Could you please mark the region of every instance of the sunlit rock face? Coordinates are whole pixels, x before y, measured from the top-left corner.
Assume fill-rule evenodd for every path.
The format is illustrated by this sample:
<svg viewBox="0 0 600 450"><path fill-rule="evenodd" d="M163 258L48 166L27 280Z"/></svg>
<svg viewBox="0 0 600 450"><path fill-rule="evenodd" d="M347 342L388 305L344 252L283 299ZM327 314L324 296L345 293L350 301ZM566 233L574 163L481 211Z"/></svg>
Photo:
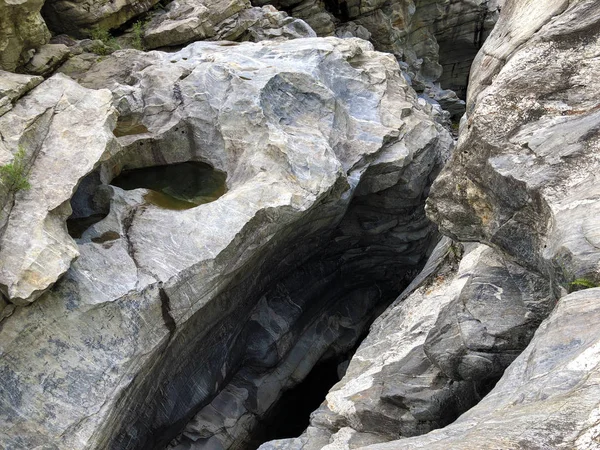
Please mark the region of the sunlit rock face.
<svg viewBox="0 0 600 450"><path fill-rule="evenodd" d="M14 162L20 149L30 189L16 192L4 182L0 189L0 203L3 209L0 215L0 292L13 303L25 305L35 300L68 270L71 263L79 254L76 243L69 236L64 226L65 220L70 214L69 201L81 179L94 168L116 140L111 131L116 119L116 112L111 103L111 93L106 90L95 91L84 88L63 75L57 75L36 88L18 102L11 110L0 117L0 132L3 138L0 144L0 156L5 164ZM30 83L42 81L34 79L27 80L26 89Z"/></svg>
<svg viewBox="0 0 600 450"><path fill-rule="evenodd" d="M55 223L80 255L28 308L4 303L0 333L0 396L0 442L4 447L95 448L127 449L161 447L172 440L200 410L214 439L226 445L237 445L250 424L267 411L283 390L301 380L317 361L352 347L381 304L393 299L421 267L434 233L422 209L429 186L449 152L453 140L420 105L392 56L375 52L366 41L329 38L272 43L229 45L196 43L176 53L120 51L98 63L77 79L81 87L59 74L21 98L2 120L18 120L13 113L37 95L54 96L57 84L72 83L59 104L71 112L91 102L104 107L104 113L89 112L69 126L65 135L98 126L93 147L80 150L90 165L69 167L86 175L73 183L71 194L64 199ZM207 164L206 183L183 189L190 177L159 168L155 185L126 184L118 178L137 169L185 164ZM240 401L227 442L210 424L218 425L220 395L229 392ZM73 220L92 218L72 239L67 234L66 218ZM7 151L13 154L26 137L15 128ZM61 179L64 168L45 164L46 179ZM19 192L8 220L16 220L21 197ZM44 154L48 158L70 147L51 146ZM79 90L87 94L80 102L67 100ZM42 168L40 158L32 160L32 173ZM57 251L53 261L65 261Z"/></svg>

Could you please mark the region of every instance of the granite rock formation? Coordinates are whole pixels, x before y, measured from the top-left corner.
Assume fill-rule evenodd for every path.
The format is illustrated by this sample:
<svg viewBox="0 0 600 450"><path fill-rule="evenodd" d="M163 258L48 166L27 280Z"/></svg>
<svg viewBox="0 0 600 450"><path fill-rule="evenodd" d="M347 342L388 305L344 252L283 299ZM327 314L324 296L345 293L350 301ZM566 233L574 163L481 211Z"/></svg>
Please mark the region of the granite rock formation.
<svg viewBox="0 0 600 450"><path fill-rule="evenodd" d="M11 127L10 152L20 143L40 144L44 150L32 163L31 175L44 168L46 180L64 181L60 167L47 164L59 151L75 153L71 145L42 146L53 142L53 121L70 111L60 139L78 137L77 110L90 102L103 109L78 118L94 139L81 156L90 160L71 168L81 180L70 178L51 212L56 232L66 233L65 219L95 219L93 224L79 233L73 250L81 254L64 275L29 307L5 305L0 331L0 424L0 444L12 448L145 448L169 443L199 411L210 416L226 393L241 398L242 419L255 420L285 388L300 380L317 361L353 344L381 305L395 297L419 269L435 232L423 214L428 187L448 154L453 140L420 105L392 56L375 52L366 41L330 38L231 45L198 42L176 53L119 51L94 65L75 83L57 74L20 99L1 119L19 124L22 108L32 115L46 103L50 121L33 130L51 130L46 136L30 135ZM120 174L140 168L205 162L226 175L226 185L206 195L200 207L145 189L124 190L109 183ZM32 190L18 194L7 222L16 221L29 196L37 195L36 178L32 176ZM57 253L53 262L59 265L71 261ZM216 413L208 424L218 424ZM71 98L84 91L84 99Z"/></svg>
<svg viewBox="0 0 600 450"><path fill-rule="evenodd" d="M418 449L445 450L451 448L470 450L485 448L520 449L541 448L566 449L597 449L600 429L598 419L600 374L597 350L600 338L597 324L600 312L600 289L590 289L571 294L561 299L556 309L538 330L532 342L507 370L503 377L492 392L477 405L451 425L423 436L363 447L370 450L408 450Z"/></svg>
<svg viewBox="0 0 600 450"><path fill-rule="evenodd" d="M437 180L428 203L429 214L440 226L443 232L460 240L476 240L496 247L553 280L557 290L578 279L600 282L600 225L597 219L600 213L599 193L600 149L597 93L600 89L599 80L595 75L600 63L594 56L600 47L596 30L600 21L600 6L596 2L538 1L525 3L511 2L477 59L472 72L467 115L454 158Z"/></svg>
<svg viewBox="0 0 600 450"><path fill-rule="evenodd" d="M176 0L168 5L164 11L160 11L152 15L152 19L145 27L143 41L146 48L150 49L180 45L199 40L253 41L290 39L316 36L313 30L303 21L293 18L269 5L260 8L251 6L248 0L201 2L194 0Z"/></svg>

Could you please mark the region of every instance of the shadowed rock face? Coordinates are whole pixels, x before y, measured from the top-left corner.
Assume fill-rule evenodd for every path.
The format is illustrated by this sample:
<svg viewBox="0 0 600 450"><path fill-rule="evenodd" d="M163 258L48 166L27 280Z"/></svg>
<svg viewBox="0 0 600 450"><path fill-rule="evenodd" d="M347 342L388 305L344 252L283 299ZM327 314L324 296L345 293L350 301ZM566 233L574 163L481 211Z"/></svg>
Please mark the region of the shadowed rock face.
<svg viewBox="0 0 600 450"><path fill-rule="evenodd" d="M110 89L95 91L118 109L121 130L109 139L73 205L100 209L108 205L108 216L85 231L76 243L80 255L61 279L29 307L13 307L0 324L0 371L5 382L0 385L0 444L16 447L146 449L167 444L200 410L216 440L233 445L241 439L246 426L266 412L283 390L300 381L318 360L353 346L363 327L372 320L378 305L394 298L419 268L434 234L422 208L428 187L452 146L451 137L422 110L392 56L377 53L364 41L329 38L228 46L198 43L174 53L123 51L106 58L78 80L84 87ZM203 162L227 174L227 192L213 202L182 210L165 209L147 201L148 189L123 190L108 183L124 170L188 162ZM239 402L228 403L233 432L226 440L213 426L219 427L224 395ZM58 75L35 88L43 93L65 78ZM31 99L36 90L19 101L3 118ZM88 114L93 123L104 124L102 115Z"/></svg>
<svg viewBox="0 0 600 450"><path fill-rule="evenodd" d="M600 337L596 325L600 315L599 289L591 289L571 294L561 299L555 311L540 327L530 345L513 363L491 393L476 406L459 418L454 424L426 435L367 447L370 450L441 449L457 448L469 450L480 449L483 441L490 448L517 449L529 448L592 449L597 447L598 427L599 372L597 350Z"/></svg>
<svg viewBox="0 0 600 450"><path fill-rule="evenodd" d="M0 70L14 71L18 67L24 65L33 55L34 49L48 42L50 34L40 14L40 11L44 3L42 0L8 1L4 0L0 3Z"/></svg>
<svg viewBox="0 0 600 450"><path fill-rule="evenodd" d="M91 29L96 28L109 29L116 28L133 18L147 11L160 0L119 0L111 1L79 0L72 1L64 0L49 0L44 3L42 13L51 30L57 33L64 33L79 37L88 37Z"/></svg>
<svg viewBox="0 0 600 450"><path fill-rule="evenodd" d="M377 442L391 441L400 437L420 435L447 425L479 402L501 376L504 370L528 344L541 320L546 317L555 303L547 282L541 277L507 261L494 250L484 245L469 245L461 259L461 247L445 237L436 248L423 270L407 289L375 322L354 356L343 379L332 388L320 408L312 413L310 427L299 438L274 441L261 445L262 450L320 449L330 444L343 448L355 448Z"/></svg>

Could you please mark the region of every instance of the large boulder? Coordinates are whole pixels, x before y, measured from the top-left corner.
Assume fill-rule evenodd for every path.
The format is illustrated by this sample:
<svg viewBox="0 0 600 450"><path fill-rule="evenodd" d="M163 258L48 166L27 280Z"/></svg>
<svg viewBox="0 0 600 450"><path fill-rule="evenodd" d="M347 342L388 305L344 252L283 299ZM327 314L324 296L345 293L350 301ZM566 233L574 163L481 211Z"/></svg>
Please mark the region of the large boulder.
<svg viewBox="0 0 600 450"><path fill-rule="evenodd" d="M479 55L472 71L467 118L462 126L458 147L451 161L436 181L428 205L429 216L438 223L443 232L461 240L486 242L553 280L556 289L572 287L571 283L593 285L600 282L600 204L597 200L600 189L600 162L597 157L600 150L598 101L600 60L590 57L600 50L596 29L600 23L600 4L594 1L552 1L508 2L500 21Z"/></svg>
<svg viewBox="0 0 600 450"><path fill-rule="evenodd" d="M44 3L44 0L25 0L18 1L0 0L0 70L13 71L27 62L32 56L34 49L48 42L50 34L42 17L40 11Z"/></svg>
<svg viewBox="0 0 600 450"><path fill-rule="evenodd" d="M0 291L12 303L26 305L40 296L68 270L72 261L79 255L76 243L67 233L65 221L71 213L69 202L81 179L95 167L109 149L115 138L111 131L116 117L109 90L94 91L82 87L64 75L56 75L36 88L18 102L11 111L0 116L0 134L4 137L0 144L0 164L10 163L20 151L30 188L15 192L4 183L0 188L0 199L3 209L0 218Z"/></svg>
<svg viewBox="0 0 600 450"><path fill-rule="evenodd" d="M306 23L301 20L290 17L285 13L277 10L272 6L252 7L248 0L238 0L228 1L218 0L211 2L195 0L176 0L169 4L164 10L153 14L152 19L145 25L143 40L144 46L148 49L181 45L199 40L222 40L245 41L277 40L317 36Z"/></svg>
<svg viewBox="0 0 600 450"><path fill-rule="evenodd" d="M530 345L514 362L494 389L477 405L448 427L417 437L365 447L370 450L410 450L414 449L443 450L451 449L478 450L482 448L519 449L598 449L598 409L600 405L600 358L597 350L600 345L600 331L596 325L600 317L600 289L590 289L571 294L561 299L555 311L540 327Z"/></svg>
<svg viewBox="0 0 600 450"><path fill-rule="evenodd" d="M491 248L481 245L476 268L470 275L462 290L440 313L434 327L429 332L423 347L428 358L450 378L457 381L472 380L498 379L510 363L522 352L543 319L547 317L556 302L547 279L504 258Z"/></svg>
<svg viewBox="0 0 600 450"><path fill-rule="evenodd" d="M219 439L219 413L229 413L227 425L237 432L259 417L286 388L301 380L317 361L352 346L381 304L397 296L421 265L435 233L422 208L430 184L449 152L453 140L420 105L392 56L375 52L366 41L329 38L241 44L195 43L176 53L119 51L93 66L78 81L88 88L108 88L113 93L83 89L88 97L73 103L65 92L63 107L84 124L101 122L102 114L90 111L82 119L73 110L90 102L109 110L113 104L120 114L113 131L118 145L107 154L99 152L72 200L72 221L94 219L96 223L78 230L76 250L81 254L61 279L30 307L17 307L2 316L0 332L0 445L5 447L70 449L97 448L128 449L167 445L201 409L208 421L196 428ZM174 171L180 164L200 166L210 189L200 196L174 197L183 180ZM133 184L124 189L109 184L135 173L135 169L169 174L164 193ZM110 140L105 131L75 124L61 128L66 137L94 129L95 143ZM79 168L70 161L46 166L45 180ZM240 412L219 409L221 391L238 397ZM49 86L67 79L55 76L19 101L32 103ZM45 148L47 157L70 149L57 144ZM69 204L63 201L56 223L62 227ZM3 115L18 124L16 108ZM24 134L14 128L15 141Z"/></svg>

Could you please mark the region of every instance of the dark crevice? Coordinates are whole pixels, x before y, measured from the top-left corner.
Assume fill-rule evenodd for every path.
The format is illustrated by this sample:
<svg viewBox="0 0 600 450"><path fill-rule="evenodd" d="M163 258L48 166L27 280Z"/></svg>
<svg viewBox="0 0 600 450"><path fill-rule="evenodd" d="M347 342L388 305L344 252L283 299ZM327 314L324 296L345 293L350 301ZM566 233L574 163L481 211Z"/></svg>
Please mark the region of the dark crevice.
<svg viewBox="0 0 600 450"><path fill-rule="evenodd" d="M176 329L176 323L174 319L171 315L171 310L170 299L163 287L159 287L159 294L161 302L161 311L164 323L170 334L169 338L172 337Z"/></svg>
<svg viewBox="0 0 600 450"><path fill-rule="evenodd" d="M276 405L260 423L254 436L248 440L244 450L255 450L263 443L273 440L299 437L309 425L310 416L324 400L331 387L340 380L338 368L345 358L339 356L317 364L303 381L293 388L284 393Z"/></svg>

